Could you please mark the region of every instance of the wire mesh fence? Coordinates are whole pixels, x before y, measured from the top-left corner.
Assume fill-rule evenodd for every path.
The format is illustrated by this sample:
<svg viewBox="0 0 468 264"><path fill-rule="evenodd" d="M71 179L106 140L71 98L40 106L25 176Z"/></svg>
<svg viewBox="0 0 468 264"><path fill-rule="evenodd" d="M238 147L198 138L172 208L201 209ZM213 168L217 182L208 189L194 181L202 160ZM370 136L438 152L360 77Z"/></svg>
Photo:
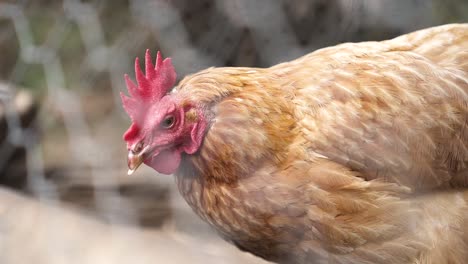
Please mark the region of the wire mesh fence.
<svg viewBox="0 0 468 264"><path fill-rule="evenodd" d="M161 50L165 57L172 57L179 78L210 66L241 66L264 67L295 58L319 48L343 42L387 39L416 29L438 24L467 21L468 5L463 1L434 1L295 0L291 1L251 0L174 0L82 1L72 0L26 1L0 2L0 104L0 182L5 186L0 189L0 263L146 263L164 262L179 263L259 263L263 261L240 251L220 239L189 210L176 191L171 178L146 169L130 177L126 175L126 149L121 137L129 122L121 108L119 92L124 90L123 73L131 73L134 57L143 55L144 49Z"/></svg>

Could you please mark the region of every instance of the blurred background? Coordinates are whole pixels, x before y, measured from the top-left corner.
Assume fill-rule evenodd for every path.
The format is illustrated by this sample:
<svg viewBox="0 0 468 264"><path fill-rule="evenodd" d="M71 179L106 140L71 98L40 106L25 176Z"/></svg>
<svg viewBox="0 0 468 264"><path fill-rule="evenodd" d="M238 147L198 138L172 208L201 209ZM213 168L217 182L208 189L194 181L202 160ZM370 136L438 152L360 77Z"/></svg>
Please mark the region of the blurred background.
<svg viewBox="0 0 468 264"><path fill-rule="evenodd" d="M0 263L266 263L261 260L223 241L189 209L178 193L171 176L159 175L151 169L143 168L130 177L126 173L126 149L121 137L130 122L121 106L119 92L126 90L122 74L127 73L133 76L133 60L148 48L155 54L160 49L165 57L172 57L179 78L211 66L240 66L265 67L296 58L319 48L351 41L383 40L426 27L442 24L468 21L468 2L463 0L202 0L120 0L84 1L72 0L8 1L2 0L0 7Z"/></svg>

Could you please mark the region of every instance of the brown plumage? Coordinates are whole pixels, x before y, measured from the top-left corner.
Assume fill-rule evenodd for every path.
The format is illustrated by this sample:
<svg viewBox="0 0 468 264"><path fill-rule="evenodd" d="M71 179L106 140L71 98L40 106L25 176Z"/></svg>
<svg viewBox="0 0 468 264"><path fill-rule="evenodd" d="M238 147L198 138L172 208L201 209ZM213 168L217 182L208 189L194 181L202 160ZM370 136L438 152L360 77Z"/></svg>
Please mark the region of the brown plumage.
<svg viewBox="0 0 468 264"><path fill-rule="evenodd" d="M349 43L319 50L293 61L266 68L210 68L183 79L172 93L182 105L196 105L207 122L203 143L194 154L183 154L176 178L180 192L197 214L240 248L272 261L285 263L467 263L468 253L468 24L454 24L427 29L382 42ZM193 109L185 113L187 122L196 122L199 117Z"/></svg>

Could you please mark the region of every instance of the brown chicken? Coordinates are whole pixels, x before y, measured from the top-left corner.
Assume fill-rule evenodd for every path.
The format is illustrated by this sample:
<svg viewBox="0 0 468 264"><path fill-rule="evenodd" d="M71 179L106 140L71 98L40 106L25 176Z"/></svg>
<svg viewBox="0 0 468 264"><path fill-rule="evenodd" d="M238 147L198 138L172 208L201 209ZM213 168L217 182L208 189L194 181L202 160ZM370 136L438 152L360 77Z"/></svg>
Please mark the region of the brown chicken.
<svg viewBox="0 0 468 264"><path fill-rule="evenodd" d="M197 214L240 248L271 261L289 263L468 263L468 24L453 24L423 30L382 42L349 43L319 50L293 61L266 68L210 68L185 78L173 89L176 75L169 59L163 60L159 54L154 67L147 51L145 77L136 62L137 86L126 76L130 97L122 95L123 105L134 122L124 136L129 151L128 162L130 174L143 162L163 174L174 174L181 194Z"/></svg>

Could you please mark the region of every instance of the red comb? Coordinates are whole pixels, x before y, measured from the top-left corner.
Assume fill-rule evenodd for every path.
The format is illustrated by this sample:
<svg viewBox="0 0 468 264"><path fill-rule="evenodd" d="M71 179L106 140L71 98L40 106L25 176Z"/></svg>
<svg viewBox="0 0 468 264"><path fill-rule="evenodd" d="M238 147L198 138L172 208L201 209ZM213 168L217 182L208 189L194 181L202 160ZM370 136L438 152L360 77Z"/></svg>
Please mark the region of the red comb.
<svg viewBox="0 0 468 264"><path fill-rule="evenodd" d="M136 57L135 64L135 73L138 86L129 78L127 74L125 76L125 80L130 97L128 97L121 92L121 96L123 107L131 118L133 122L136 122L139 118L140 113L146 111L146 104L156 103L174 86L176 78L176 73L169 57L163 60L159 51L157 52L156 65L153 65L149 49L145 53L145 69L146 77L143 73L139 65L139 59Z"/></svg>

